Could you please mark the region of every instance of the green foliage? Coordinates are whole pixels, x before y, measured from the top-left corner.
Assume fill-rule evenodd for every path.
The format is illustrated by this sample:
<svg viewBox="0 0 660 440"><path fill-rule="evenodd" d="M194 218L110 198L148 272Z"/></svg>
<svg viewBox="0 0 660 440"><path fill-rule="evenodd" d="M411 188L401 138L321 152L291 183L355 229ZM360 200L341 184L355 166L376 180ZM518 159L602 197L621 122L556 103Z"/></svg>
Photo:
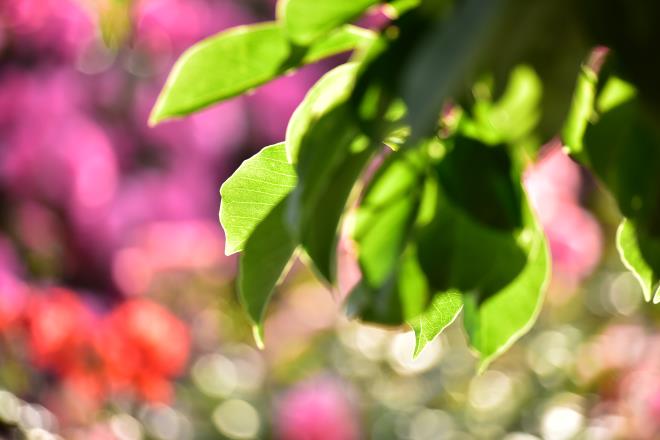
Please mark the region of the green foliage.
<svg viewBox="0 0 660 440"><path fill-rule="evenodd" d="M246 242L253 233L255 229L280 202L289 195L296 185L297 177L292 166L286 160L284 143L263 148L258 154L244 162L222 186L220 192L223 202L220 208L220 221L226 233L225 253L229 255L243 250Z"/></svg>
<svg viewBox="0 0 660 440"><path fill-rule="evenodd" d="M326 57L353 49L371 37L369 31L350 26L338 28L314 45L303 47L294 46L288 41L280 24L274 22L237 27L202 41L187 50L176 63L152 111L150 123L155 124L169 118L184 116L218 102L246 92L275 78L298 66L314 62Z"/></svg>
<svg viewBox="0 0 660 440"><path fill-rule="evenodd" d="M640 283L646 301L652 301L656 304L660 302L660 258L660 241L655 237L649 237L643 230L636 227L633 221L624 219L619 227L617 234L617 247L624 265L633 273Z"/></svg>
<svg viewBox="0 0 660 440"><path fill-rule="evenodd" d="M624 218L616 239L623 263L640 279L647 300L660 303L660 133L658 121L660 98L652 86L658 62L640 63L639 58L655 56L649 41L660 41L654 5L619 6L633 13L617 26L602 26L613 22L593 0L398 0L386 5L394 21L378 34L346 24L380 2L376 0L281 0L278 5L278 21L230 30L196 44L178 60L154 109L151 122L184 115L249 90L302 65L339 52L358 49L349 62L330 71L314 85L291 118L284 143L268 147L243 164L223 186L220 217L227 236L227 253L241 252L238 293L260 340L263 320L273 290L284 275L297 250L323 281L333 285L337 277L336 249L348 207L354 208L349 239L354 243L362 276L347 302L348 312L357 319L378 324L411 326L417 336L416 355L461 312L470 344L479 355L482 370L530 328L539 313L551 269L548 246L522 186L521 175L542 144L560 133L569 152L592 171L615 198ZM603 68L587 56L597 44L610 44L614 53Z"/></svg>
<svg viewBox="0 0 660 440"><path fill-rule="evenodd" d="M297 178L293 167L287 162L284 142L263 149L255 156L245 161L223 185L221 191L222 201L220 211L220 220L226 233L226 255L241 251L239 281L240 298L251 319L257 326L258 335L262 334L262 323L266 307L275 286L291 260L297 245L284 222L284 213L288 197L296 184Z"/></svg>
<svg viewBox="0 0 660 440"><path fill-rule="evenodd" d="M287 34L291 41L298 45L304 46L309 45L335 28L357 17L370 7L376 4L381 0L319 0L312 2L305 0L286 0L278 3L278 16L282 21Z"/></svg>

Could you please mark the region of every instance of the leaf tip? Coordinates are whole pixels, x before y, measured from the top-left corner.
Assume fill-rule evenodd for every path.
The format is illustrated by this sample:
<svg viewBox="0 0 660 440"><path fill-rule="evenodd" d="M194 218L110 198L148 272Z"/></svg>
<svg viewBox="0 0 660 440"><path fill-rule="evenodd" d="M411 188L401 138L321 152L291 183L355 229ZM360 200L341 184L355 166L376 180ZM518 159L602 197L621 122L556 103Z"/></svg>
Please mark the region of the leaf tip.
<svg viewBox="0 0 660 440"><path fill-rule="evenodd" d="M420 340L416 335L416 340L415 347L413 353L413 360L416 360L423 350L426 344L421 342Z"/></svg>
<svg viewBox="0 0 660 440"><path fill-rule="evenodd" d="M479 359L476 371L476 374L480 376L483 375L488 368L491 362L492 358L491 357L487 357L483 358L483 357Z"/></svg>
<svg viewBox="0 0 660 440"><path fill-rule="evenodd" d="M148 119L147 124L151 129L167 119L172 117L163 112L164 91L163 90L158 97L152 109Z"/></svg>
<svg viewBox="0 0 660 440"><path fill-rule="evenodd" d="M653 299L653 304L660 304L660 288L659 286L655 293Z"/></svg>
<svg viewBox="0 0 660 440"><path fill-rule="evenodd" d="M259 323L261 324L254 324L252 327L253 335L255 342L256 345L259 350L264 350L265 346L264 341L265 338L264 333L264 328L263 324Z"/></svg>

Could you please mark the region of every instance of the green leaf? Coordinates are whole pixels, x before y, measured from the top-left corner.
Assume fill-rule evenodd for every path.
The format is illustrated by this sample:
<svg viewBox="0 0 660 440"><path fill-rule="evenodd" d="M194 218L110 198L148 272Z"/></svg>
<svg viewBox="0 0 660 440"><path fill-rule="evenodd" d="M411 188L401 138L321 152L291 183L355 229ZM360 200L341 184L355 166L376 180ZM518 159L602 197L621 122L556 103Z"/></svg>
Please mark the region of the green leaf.
<svg viewBox="0 0 660 440"><path fill-rule="evenodd" d="M287 151L290 161L295 164L299 180L289 204L288 216L292 232L298 239L320 276L332 285L336 276L336 248L339 223L350 194L359 175L372 154L372 147L357 125L353 114L347 102L353 86L356 69L355 64L348 64L329 72L315 85L295 112L287 132Z"/></svg>
<svg viewBox="0 0 660 440"><path fill-rule="evenodd" d="M657 171L660 167L660 134L654 125L652 117L629 85L618 78L612 77L605 81L602 94L597 98L597 109L600 113L597 120L587 126L583 142L583 159L613 194L623 215L627 218L635 221L636 227L653 237L660 237L660 186L657 180ZM607 107L607 111L602 110L603 106Z"/></svg>
<svg viewBox="0 0 660 440"><path fill-rule="evenodd" d="M439 20L432 31L418 44L403 76L403 95L409 110L408 119L411 125L413 139L432 134L436 128L441 110L449 98L459 102L470 99L472 83L484 73L495 75L496 90L518 64L528 64L540 75L544 85L541 117L537 129L544 138L551 136L560 128L569 105L575 80L580 64L590 47L590 43L584 39L582 26L575 2L560 0L549 2L542 0L468 0L457 5L449 17Z"/></svg>
<svg viewBox="0 0 660 440"><path fill-rule="evenodd" d="M269 214L295 187L297 179L294 168L287 162L284 143L280 143L263 149L253 157L245 161L221 187L220 221L225 231L226 236L225 251L227 255L243 250L246 242L253 233L259 224L263 222Z"/></svg>
<svg viewBox="0 0 660 440"><path fill-rule="evenodd" d="M255 337L260 344L263 339L263 317L274 288L287 271L288 264L291 260L298 243L291 235L285 222L285 215L288 197L295 186L297 178L294 169L286 160L285 145L281 143L263 149L253 157L245 161L223 185L221 191L220 219L226 234L226 254L242 251L239 263L238 289L240 300L248 315L255 325Z"/></svg>
<svg viewBox="0 0 660 440"><path fill-rule="evenodd" d="M451 143L447 142L451 149L436 166L437 174L444 193L455 207L460 209L477 221L499 230L509 231L521 226L522 189L520 183L511 178L515 171L510 156L503 145L489 147L477 140L457 135Z"/></svg>
<svg viewBox="0 0 660 440"><path fill-rule="evenodd" d="M431 221L419 230L417 241L419 259L433 292L461 292L464 297L464 323L470 338L470 344L480 355L482 369L531 327L541 305L549 271L548 249L542 232L530 209L520 181L520 176L502 146L493 147L460 137L435 167L437 173L435 191L435 214Z"/></svg>
<svg viewBox="0 0 660 440"><path fill-rule="evenodd" d="M644 232L636 227L633 221L624 218L618 229L616 238L617 248L622 261L626 268L632 272L639 282L642 288L645 300L649 302L651 301L655 304L660 303L660 239L645 236Z"/></svg>
<svg viewBox="0 0 660 440"><path fill-rule="evenodd" d="M303 100L298 106L292 115L287 127L285 140L287 157L290 163L297 163L302 140L311 125L317 121L320 117L345 100L350 96L358 67L358 63L346 63L333 69L320 78L308 92Z"/></svg>
<svg viewBox="0 0 660 440"><path fill-rule="evenodd" d="M461 133L489 143L495 145L505 142L515 143L524 139L532 134L540 119L543 84L533 68L527 65L518 65L511 72L506 89L500 98L494 102L490 99L477 99L472 110L472 119L462 118ZM482 87L481 83L474 88Z"/></svg>
<svg viewBox="0 0 660 440"><path fill-rule="evenodd" d="M431 341L456 319L463 305L461 292L455 291L436 293L430 304L423 314L411 320L410 324L416 336L416 343L414 352L414 356L418 356L426 345Z"/></svg>
<svg viewBox="0 0 660 440"><path fill-rule="evenodd" d="M449 21L437 23L437 28L422 40L408 65L404 74L403 95L409 110L408 118L412 128L413 137L426 136L435 130L439 114L446 100L459 90L465 81L469 84L476 74L487 39L493 38L504 0L485 1L473 0L467 2Z"/></svg>
<svg viewBox="0 0 660 440"><path fill-rule="evenodd" d="M660 301L658 292L660 272L660 188L657 177L657 171L660 167L660 135L654 123L654 115L648 112L634 86L611 73L601 78L601 91L596 98L595 117L588 121L582 143L583 148L576 157L587 165L612 193L625 219L617 231L617 248L624 264L640 282L646 301Z"/></svg>
<svg viewBox="0 0 660 440"><path fill-rule="evenodd" d="M336 249L340 227L340 221L355 184L366 164L372 156L371 148L366 148L356 153L350 152L342 156L341 161L337 162L331 169L324 173L325 177L312 175L296 187L292 197L288 212L289 223L308 257L320 276L330 284L334 284L336 277ZM325 182L322 186L315 183L315 177L323 178ZM355 142L362 145L365 139L357 137ZM347 146L339 144L338 149ZM338 129L345 129L338 124ZM356 144L352 142L348 147Z"/></svg>
<svg viewBox="0 0 660 440"><path fill-rule="evenodd" d="M291 236L285 223L284 217L286 206L286 199L284 199L256 226L246 243L239 261L239 269L238 282L239 298L249 317L255 325L255 337L258 344L263 344L263 321L266 309L275 287L288 271L289 265L293 258L297 243Z"/></svg>
<svg viewBox="0 0 660 440"><path fill-rule="evenodd" d="M358 210L353 238L357 247L358 260L364 281L372 288L379 288L388 278L397 264L409 238L417 213L421 197L425 172L424 157L420 150L409 150L401 153L392 153L385 161L368 185Z"/></svg>
<svg viewBox="0 0 660 440"><path fill-rule="evenodd" d="M530 209L526 205L525 220L526 228L518 234L517 239L527 256L527 260L523 269L510 283L483 301L472 292L464 296L464 324L468 333L471 345L480 355L480 371L484 370L492 360L508 349L511 345L529 330L535 322L543 302L545 290L550 278L550 260L549 249L541 228Z"/></svg>
<svg viewBox="0 0 660 440"><path fill-rule="evenodd" d="M349 315L360 319L363 321L383 325L399 326L407 322L412 322L424 312L430 297L430 290L424 273L420 268L415 249L411 245L397 260L397 265L386 281L379 286L374 287L369 285L364 278L358 283L349 296L347 306Z"/></svg>
<svg viewBox="0 0 660 440"><path fill-rule="evenodd" d="M190 48L177 60L153 109L149 121L152 126L166 119L187 115L221 101L241 94L267 82L280 75L303 64L311 63L332 55L350 50L373 36L371 32L351 26L342 27L309 48L291 46L279 24L274 22L236 27L201 41Z"/></svg>
<svg viewBox="0 0 660 440"><path fill-rule="evenodd" d="M578 78L570 110L562 132L562 139L564 144L569 150L571 154L579 156L583 149L582 140L588 124L594 113L595 97L596 93L597 79L596 73L587 66L583 66Z"/></svg>
<svg viewBox="0 0 660 440"><path fill-rule="evenodd" d="M277 11L278 19L283 22L288 36L295 44L303 46L309 45L335 28L356 18L366 11L370 7L380 2L377 0L279 0Z"/></svg>

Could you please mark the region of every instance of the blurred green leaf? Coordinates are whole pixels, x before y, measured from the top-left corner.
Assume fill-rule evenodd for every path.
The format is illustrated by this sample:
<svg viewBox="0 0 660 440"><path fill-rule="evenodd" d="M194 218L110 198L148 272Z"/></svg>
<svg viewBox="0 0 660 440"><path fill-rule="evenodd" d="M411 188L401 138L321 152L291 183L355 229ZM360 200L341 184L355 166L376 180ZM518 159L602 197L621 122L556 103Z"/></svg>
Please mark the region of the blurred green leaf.
<svg viewBox="0 0 660 440"><path fill-rule="evenodd" d="M414 356L419 355L425 346L444 330L448 326L455 320L463 305L461 292L455 291L436 293L428 307L420 316L410 320L410 325L415 333L416 341Z"/></svg>
<svg viewBox="0 0 660 440"><path fill-rule="evenodd" d="M509 155L504 145L488 146L477 140L461 136L457 136L448 143L449 150L436 166L437 175L443 192L455 207L461 209L474 220L490 227L506 231L513 230L521 225L522 189L519 182L513 178L516 171Z"/></svg>
<svg viewBox="0 0 660 440"><path fill-rule="evenodd" d="M302 46L307 46L337 27L358 17L370 7L380 2L380 0L279 0L277 10L278 19L283 22L287 35L293 43Z"/></svg>
<svg viewBox="0 0 660 440"><path fill-rule="evenodd" d="M358 259L364 281L372 288L379 288L392 273L409 238L416 216L421 197L423 181L425 174L425 158L420 150L411 150L401 153L392 153L385 161L368 185L357 212L356 225L353 237L357 246Z"/></svg>
<svg viewBox="0 0 660 440"><path fill-rule="evenodd" d="M154 125L166 119L187 115L210 105L246 92L300 65L314 62L326 57L350 50L371 37L370 31L350 26L342 27L309 48L291 46L278 23L269 22L253 25L236 27L206 39L189 48L177 61L172 69L165 85L150 115L150 124Z"/></svg>
<svg viewBox="0 0 660 440"><path fill-rule="evenodd" d="M97 2L96 6L98 10L98 24L102 40L107 47L114 50L119 49L126 41L130 35L132 23L131 18L131 11L133 7L133 0L109 0L104 2Z"/></svg>
<svg viewBox="0 0 660 440"><path fill-rule="evenodd" d="M645 300L656 304L660 302L660 239L646 236L643 230L638 230L632 220L624 219L618 228L616 237L617 249L620 255L622 261L628 270L630 270L640 283Z"/></svg>
<svg viewBox="0 0 660 440"><path fill-rule="evenodd" d="M572 155L579 156L583 149L582 140L588 124L594 114L595 97L596 93L597 79L596 73L587 66L584 65L578 77L570 110L562 132L562 141Z"/></svg>
<svg viewBox="0 0 660 440"><path fill-rule="evenodd" d="M583 142L584 161L613 194L623 215L634 221L637 229L643 229L650 237L660 237L660 187L657 180L657 173L660 168L660 134L653 122L653 118L630 86L617 77L604 78L605 84L597 100L598 118L587 126Z"/></svg>
<svg viewBox="0 0 660 440"><path fill-rule="evenodd" d="M489 95L486 99L477 99L472 110L472 119L462 118L461 133L489 143L494 145L506 142L515 143L532 134L541 116L541 110L540 106L543 92L543 83L532 67L525 65L519 65L512 70L504 93L494 103ZM474 88L481 87L478 83Z"/></svg>
<svg viewBox="0 0 660 440"><path fill-rule="evenodd" d="M469 0L458 4L448 18L441 19L416 47L403 77L403 95L409 110L408 119L411 125L413 138L430 135L435 130L442 107L450 99L462 102L470 95L470 89L475 80L484 73L494 74L497 90L507 78L515 65L528 64L538 73L543 82L542 114L538 126L543 138L551 137L560 127L565 117L580 64L590 47L583 35L580 20L573 1L563 0L549 2L542 0Z"/></svg>
<svg viewBox="0 0 660 440"><path fill-rule="evenodd" d="M297 179L294 168L286 161L286 156L284 143L280 143L265 148L251 158L245 161L221 187L220 221L225 231L226 238L225 251L227 255L243 250L246 242L258 226L295 187Z"/></svg>
<svg viewBox="0 0 660 440"><path fill-rule="evenodd" d="M428 303L430 295L429 287L424 273L420 268L416 253L411 245L397 260L397 264L389 275L387 280L378 286L372 286L363 278L350 293L347 304L348 314L363 321L382 325L398 326L408 322L413 322L421 315Z"/></svg>
<svg viewBox="0 0 660 440"><path fill-rule="evenodd" d="M596 116L587 124L583 141L583 149L577 157L590 168L611 192L625 218L617 233L617 247L624 265L633 273L640 283L646 300L660 300L658 293L660 274L660 186L657 179L657 171L660 167L660 134L653 121L654 116L642 102L635 88L629 83L611 74L601 77L601 90L596 99Z"/></svg>

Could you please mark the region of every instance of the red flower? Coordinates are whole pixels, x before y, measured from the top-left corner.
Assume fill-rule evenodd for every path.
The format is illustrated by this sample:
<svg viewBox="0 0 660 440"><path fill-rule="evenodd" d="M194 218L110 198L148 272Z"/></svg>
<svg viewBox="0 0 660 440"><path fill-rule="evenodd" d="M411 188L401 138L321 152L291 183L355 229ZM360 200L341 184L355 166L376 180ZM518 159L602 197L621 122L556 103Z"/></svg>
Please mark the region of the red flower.
<svg viewBox="0 0 660 440"><path fill-rule="evenodd" d="M30 299L27 316L29 345L31 354L36 365L65 375L69 372L83 369L88 360L93 362L94 353L90 338L95 328L95 317L73 292L60 288L51 288L47 293L33 295Z"/></svg>
<svg viewBox="0 0 660 440"><path fill-rule="evenodd" d="M187 329L183 323L158 304L140 299L127 301L114 310L105 320L102 331L97 339L97 349L104 362L111 388L117 391L134 391L142 398L152 401L169 401L170 391L169 378L181 373L187 360L189 348L189 337Z"/></svg>

